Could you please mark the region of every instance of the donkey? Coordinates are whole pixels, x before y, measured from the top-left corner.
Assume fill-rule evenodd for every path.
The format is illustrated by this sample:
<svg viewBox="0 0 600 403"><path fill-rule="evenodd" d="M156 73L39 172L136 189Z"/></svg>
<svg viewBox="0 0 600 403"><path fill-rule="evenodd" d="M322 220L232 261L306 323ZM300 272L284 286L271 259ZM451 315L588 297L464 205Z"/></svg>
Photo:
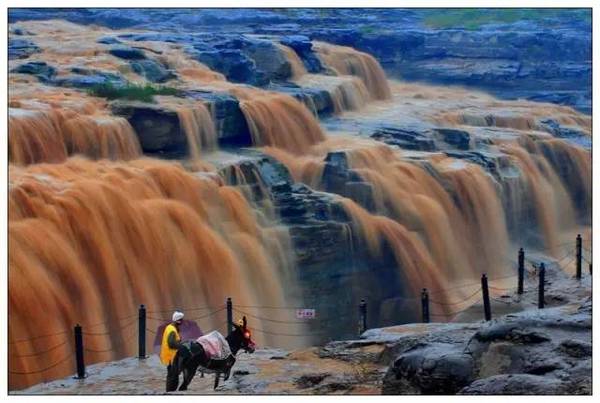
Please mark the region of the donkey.
<svg viewBox="0 0 600 403"><path fill-rule="evenodd" d="M236 361L235 356L240 349L252 354L255 350L255 344L251 338L251 334L247 326L247 321L245 315L242 320L242 324L234 324L234 330L225 339L228 343L231 354L224 359L211 359L201 344L195 340L183 342L184 347L179 349L174 359L174 361L179 375L183 371L183 381L178 390L185 391L195 375L199 367L201 367L202 376L204 376L204 369L215 372L214 390L218 387L221 373L224 373L224 380L229 379L231 370Z"/></svg>

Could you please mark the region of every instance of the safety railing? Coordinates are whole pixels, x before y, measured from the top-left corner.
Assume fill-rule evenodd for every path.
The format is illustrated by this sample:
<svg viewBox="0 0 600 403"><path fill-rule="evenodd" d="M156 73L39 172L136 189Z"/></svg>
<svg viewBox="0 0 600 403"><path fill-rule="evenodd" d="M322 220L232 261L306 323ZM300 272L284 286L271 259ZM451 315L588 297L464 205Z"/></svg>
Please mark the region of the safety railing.
<svg viewBox="0 0 600 403"><path fill-rule="evenodd" d="M60 358L33 370L9 370L9 374L19 376L42 374L75 358L76 379L86 378L85 365L85 356L89 354L97 357L118 351L111 342L104 348L86 346L83 338L107 337L119 330L121 343L130 344L137 334L139 359L147 358L146 349L147 333L155 336L160 325L170 321L170 317L164 314L170 314L176 308L161 310L147 310L145 305L140 305L138 312L124 317L91 324L87 323L75 325L72 332L74 342ZM489 282L514 278L514 274L506 276L490 278L484 273L479 282L471 282L443 289L429 290L423 287L420 297L400 298L407 301L420 302L422 322L429 323L432 318L451 320L460 314L472 309L475 304L481 302L483 309L483 318L487 321L492 319L491 302L510 303L490 295L490 291L503 292L516 289L516 294L523 294L525 287L525 251L521 248L518 253L517 266L517 287L500 287ZM278 327L285 326L300 326L309 323L304 320L288 320L273 316L273 312L289 312L304 308L299 306L234 305L230 296L222 306L178 307L187 314L194 313L185 319L199 321L211 318L225 311L227 319L219 324L219 328L225 328L227 335L233 330L233 319L234 313L257 320L264 326L272 324ZM54 343L40 350L8 354L11 359L34 359L37 364L46 360L40 359L62 348L69 343L69 330L64 330L23 339L11 340L7 342L17 350L22 343L31 342L31 346L43 339L59 339ZM576 265L575 279L582 279L582 265L584 261L589 264L589 276L592 274L591 254L591 242L583 240L578 234L575 244L575 248L554 261L559 267L565 269L575 261ZM530 263L538 279L538 308L544 308L546 263ZM308 337L322 334L317 330L311 329L310 333L290 332L263 328L252 326L252 330L267 335L287 337ZM358 333L361 334L369 328L367 317L367 303L363 298L358 305ZM458 300L447 300L441 296L457 290L465 290L467 295ZM435 313L431 310L432 305L438 307ZM332 319L320 317L322 321L328 321ZM152 321L156 326L148 325ZM590 246L584 247L584 243Z"/></svg>

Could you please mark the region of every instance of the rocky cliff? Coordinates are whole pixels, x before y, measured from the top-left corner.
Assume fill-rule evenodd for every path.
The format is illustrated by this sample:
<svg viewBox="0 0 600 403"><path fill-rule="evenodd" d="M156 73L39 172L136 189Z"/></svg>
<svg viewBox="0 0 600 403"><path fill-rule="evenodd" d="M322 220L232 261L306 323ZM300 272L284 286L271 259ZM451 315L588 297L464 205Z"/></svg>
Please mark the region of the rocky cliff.
<svg viewBox="0 0 600 403"><path fill-rule="evenodd" d="M40 256L38 271L48 276L58 295L84 294L98 299L112 289L134 311L141 302L162 313L177 307L203 307L219 315L202 316L202 328L224 328L223 300L233 295L236 309L251 309L262 341L279 347L321 345L331 340L354 339L359 331L358 303L365 298L369 327L379 328L420 321L420 290L440 291L432 315L465 324L410 326L397 330L430 342L416 346L402 338L386 341L391 329L366 333L366 340L337 342L299 354L308 367L289 390L360 393L363 380L369 393L380 390L384 372L384 392L434 393L436 385L450 394L492 376L510 373L540 376L533 363L511 363L492 372L481 371L480 359L497 341L478 320L475 291L459 287L488 273L493 290L495 316L528 308L532 301L499 295L515 273L516 250L521 247L548 264L557 263L566 274L574 271L572 244L576 233L584 234L586 260L591 261L591 118L565 105L521 100L503 100L482 92L453 87L389 80L375 57L359 50L322 41L354 46L377 55L388 72L428 73L427 80L496 87L507 98L514 82L529 82L535 93L558 93L571 59L575 80L568 80L572 94L586 94L586 26L565 15L552 20L562 29L548 37L547 18L473 27L433 29L418 11L394 10L388 15L376 10L339 10L321 14L305 9L292 14L275 10L79 10L13 9L10 14L9 51L9 136L11 232L20 259L11 264L11 312L34 341L25 340L24 357L11 363L11 386L17 389L71 372L69 361L32 361L33 353L51 345L37 344L39 330L47 324L36 311L54 297L43 277L31 271L31 255ZM57 314L64 334L70 334L72 321L110 322L114 332L100 333L91 348L113 349L94 353L92 362L130 356L137 347L120 328L114 305L95 304L93 315L85 304ZM502 327L497 340L517 339L516 351L537 355L537 347L560 349L550 325L566 307L533 318L497 319L524 329L523 339ZM73 261L59 264L37 228L38 220L46 224ZM85 267L92 294L79 282L64 283L75 267ZM298 306L317 309L316 319L303 321L293 317ZM160 288L162 276L173 271L184 287ZM31 297L16 285L35 282L46 294ZM558 70L544 70L550 46L556 47ZM263 391L249 377L234 387L239 391ZM567 360L548 372L561 381L572 362ZM444 381L445 368L459 369L464 378ZM148 282L120 281L125 269L131 278L150 275ZM332 359L330 371L316 371L320 359ZM449 307L458 300L465 313L455 317ZM276 380L281 383L291 365L286 362ZM431 361L448 349L448 361ZM357 372L345 359L367 366ZM558 382L548 389L575 390ZM366 28L380 21L385 32ZM427 59L431 68L412 68ZM458 333L444 345L445 332ZM258 356L270 363L273 351ZM540 77L555 79L556 89ZM555 295L557 303L570 297ZM349 29L343 19L355 21ZM538 53L524 49L539 46Z"/></svg>

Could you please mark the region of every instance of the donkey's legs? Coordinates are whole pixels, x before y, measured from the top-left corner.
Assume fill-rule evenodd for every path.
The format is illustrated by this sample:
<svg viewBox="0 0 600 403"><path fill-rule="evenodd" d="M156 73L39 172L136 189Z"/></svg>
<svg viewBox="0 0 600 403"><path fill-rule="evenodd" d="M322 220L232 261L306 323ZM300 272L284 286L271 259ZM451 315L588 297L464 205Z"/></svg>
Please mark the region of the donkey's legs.
<svg viewBox="0 0 600 403"><path fill-rule="evenodd" d="M185 391L193 379L197 370L197 365L187 365L183 370L183 381L180 387L179 386L179 391Z"/></svg>
<svg viewBox="0 0 600 403"><path fill-rule="evenodd" d="M231 372L232 368L236 361L234 357L232 355L230 360L228 357L226 369L224 375L224 381L226 381L229 379Z"/></svg>
<svg viewBox="0 0 600 403"><path fill-rule="evenodd" d="M215 374L214 389L215 391L219 385L220 376L220 372L218 372Z"/></svg>
<svg viewBox="0 0 600 403"><path fill-rule="evenodd" d="M203 348L197 343L192 343L191 346L192 354L188 359L181 363L181 368L183 372L183 382L179 390L182 391L187 390L187 388L193 379L200 365L205 366L207 361L205 352Z"/></svg>

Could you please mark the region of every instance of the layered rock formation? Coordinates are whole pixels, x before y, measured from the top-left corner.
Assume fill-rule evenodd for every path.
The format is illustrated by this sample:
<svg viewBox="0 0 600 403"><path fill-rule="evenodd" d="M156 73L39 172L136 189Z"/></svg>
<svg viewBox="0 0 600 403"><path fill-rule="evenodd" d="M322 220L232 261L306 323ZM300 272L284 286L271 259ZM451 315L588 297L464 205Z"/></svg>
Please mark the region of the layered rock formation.
<svg viewBox="0 0 600 403"><path fill-rule="evenodd" d="M366 298L369 327L415 322L420 319L419 290L446 290L431 313L448 321L455 318L446 304L473 294L457 285L478 280L485 271L494 287L502 287L514 273L514 256L519 245L549 261L569 252L577 231L588 241L591 233L591 118L565 106L523 101L502 101L484 93L388 80L376 59L363 52L313 40L329 33L320 23L331 17L281 15L272 11L182 13L163 9L145 13L133 9L118 17L111 10L60 10L51 15L87 24L92 22L127 29L115 30L46 19L45 10L17 10L12 14L9 105L10 221L12 241L10 277L45 279L63 296L63 277L85 260L93 298L109 293L106 283L125 287L118 295L132 308L139 302L167 312L176 303L218 311L225 296L234 296L234 305L254 317L261 342L277 346L303 346L356 336L359 326L357 303ZM478 355L496 341L485 339L471 358L451 349L439 371L459 369L462 376L445 382L434 368L428 379L412 379L412 370L433 357L446 357L441 334L433 334L431 342L397 365L402 389L433 394L436 382L452 394L484 376L478 372ZM316 355L349 354L356 348L371 367L344 384L343 378L311 370L294 380L294 387L309 392L359 391L360 378L374 383L400 350L388 349L384 359L375 354L388 347L379 342L363 341L330 345ZM35 308L49 304L50 292L32 299L11 281L11 312L25 332L37 337ZM67 374L73 366L56 366L47 374L43 363L22 358L11 371L12 389ZM162 294L180 296L158 277L172 273L199 281L174 301ZM134 348L119 331L103 340L119 346L107 357L122 358ZM117 318L112 306L97 305L90 317L109 321L115 329ZM145 282L114 283L124 272L136 274L140 269L157 276ZM45 223L57 248L47 246L32 227L36 219ZM79 320L86 307L68 309L60 326L70 333L72 320ZM358 37L354 31L331 30L332 41L348 45ZM292 316L297 307L316 308L318 318L303 322ZM477 329L465 324L451 345L465 344ZM387 63L398 58L382 41L372 42ZM79 203L68 198L84 201L93 224L77 218ZM308 23L307 36L298 35L290 20ZM415 14L393 11L405 23L416 23ZM25 355L48 346L26 341ZM198 280L224 271L237 274L211 281ZM208 326L223 326L224 317L210 317ZM560 262L566 273L574 270L573 259ZM30 255L40 256L35 273L31 272ZM67 283L66 290L79 293L81 284ZM193 21L208 29L186 32ZM263 390L246 380L244 390ZM51 258L56 250L67 250L59 260ZM269 28L259 24L267 20L282 25ZM392 375L388 375L389 391L396 391ZM529 378L537 373L515 367ZM116 220L108 211L126 212ZM176 21L187 29L171 30ZM108 358L97 353L92 362ZM576 48L571 56L585 58Z"/></svg>

